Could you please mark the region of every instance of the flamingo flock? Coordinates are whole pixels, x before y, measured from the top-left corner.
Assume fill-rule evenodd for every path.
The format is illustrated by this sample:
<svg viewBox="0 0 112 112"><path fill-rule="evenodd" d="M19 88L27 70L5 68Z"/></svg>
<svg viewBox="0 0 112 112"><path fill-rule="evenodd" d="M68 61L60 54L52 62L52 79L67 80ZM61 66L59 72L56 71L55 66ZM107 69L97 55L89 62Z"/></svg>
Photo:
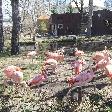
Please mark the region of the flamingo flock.
<svg viewBox="0 0 112 112"><path fill-rule="evenodd" d="M67 83L68 83L70 87L75 86L80 86L84 85L92 80L95 76L95 72L103 69L104 72L102 72L106 75L112 80L112 61L109 50L108 52L106 47L105 46L105 50L101 51L97 51L96 53L92 55L92 59L95 63L95 66L91 65L83 70L84 66L85 64L86 66L85 57L84 58L85 54L83 51L78 50L78 48L76 48L74 55L77 57L76 60L71 62L71 66L73 70L74 73L73 73L72 77L71 77L67 79ZM64 61L64 56L63 52L51 52L47 51L45 54L46 59L43 63L42 68L40 73L33 74L35 75L25 83L29 86L33 86L41 84L49 78L47 72L48 67L49 68L53 68L52 69L54 73L57 68L59 63L63 61ZM4 68L5 80L11 80L15 83L21 84L23 82L24 76L23 72L22 72L21 68L13 65ZM34 52L30 52L32 53L28 53L28 56L34 56L38 53Z"/></svg>
<svg viewBox="0 0 112 112"><path fill-rule="evenodd" d="M80 84L80 86L85 84L91 81L95 76L95 72L99 70L102 70L102 68L105 75L107 75L112 81L112 59L110 57L110 52L107 52L107 49L104 50L100 52L97 51L92 57L93 61L95 61L95 65L93 66L89 66L89 67L88 69L84 71L80 71L77 76L74 76L68 79L68 82L70 86L74 85L77 86L75 85L79 86Z"/></svg>

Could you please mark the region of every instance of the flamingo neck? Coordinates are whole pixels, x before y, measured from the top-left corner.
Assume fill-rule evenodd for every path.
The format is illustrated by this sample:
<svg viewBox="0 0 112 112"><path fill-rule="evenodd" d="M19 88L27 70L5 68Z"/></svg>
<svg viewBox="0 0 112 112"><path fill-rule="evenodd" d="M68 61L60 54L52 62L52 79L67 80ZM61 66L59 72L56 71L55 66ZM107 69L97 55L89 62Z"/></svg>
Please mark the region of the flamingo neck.
<svg viewBox="0 0 112 112"><path fill-rule="evenodd" d="M42 70L42 71L41 75L45 77L43 78L46 78L46 72Z"/></svg>

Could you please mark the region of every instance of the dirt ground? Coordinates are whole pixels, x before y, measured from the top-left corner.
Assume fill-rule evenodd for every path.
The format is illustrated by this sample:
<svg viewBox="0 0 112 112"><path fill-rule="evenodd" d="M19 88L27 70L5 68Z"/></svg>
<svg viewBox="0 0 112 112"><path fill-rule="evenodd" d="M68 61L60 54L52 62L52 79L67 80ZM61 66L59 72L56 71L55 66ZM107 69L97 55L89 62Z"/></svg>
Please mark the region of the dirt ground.
<svg viewBox="0 0 112 112"><path fill-rule="evenodd" d="M84 86L83 86L81 92L80 89L80 87L74 87L74 89L68 95L69 88L67 83L63 81L66 78L71 76L72 75L72 71L70 69L71 67L70 62L75 59L74 57L66 56L63 63L62 61L58 66L56 70L57 75L58 76L54 75L49 76L48 81L43 83L41 85L31 89L31 90L20 89L19 93L14 93L6 97L7 99L4 99L5 97L6 96L0 95L1 103L2 107L0 107L0 112L10 112L85 112L111 112L112 106L112 88L111 83L108 77L98 79L91 82ZM88 61L90 58L91 54L87 54L86 57L87 65L84 67L86 67L92 62L88 62ZM80 91L82 94L82 96L80 99ZM56 80L57 78L55 77L58 77L58 80ZM94 85L92 86L87 86L89 85ZM3 102L4 104L4 105L2 104ZM19 65L19 60L18 63ZM94 89L95 86L95 91ZM79 99L76 98L78 98L79 96Z"/></svg>

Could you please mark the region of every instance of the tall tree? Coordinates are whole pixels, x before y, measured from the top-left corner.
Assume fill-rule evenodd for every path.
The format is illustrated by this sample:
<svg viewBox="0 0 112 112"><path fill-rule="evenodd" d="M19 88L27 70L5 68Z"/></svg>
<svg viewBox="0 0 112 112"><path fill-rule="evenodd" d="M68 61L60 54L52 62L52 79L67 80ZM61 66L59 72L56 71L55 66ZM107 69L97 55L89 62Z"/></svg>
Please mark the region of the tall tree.
<svg viewBox="0 0 112 112"><path fill-rule="evenodd" d="M0 0L0 52L3 52L4 41L3 32L3 19L2 6L2 0Z"/></svg>
<svg viewBox="0 0 112 112"><path fill-rule="evenodd" d="M14 55L18 54L19 52L19 38L20 24L19 10L19 0L11 0L12 10L12 19L13 23L12 32L11 45L11 54Z"/></svg>
<svg viewBox="0 0 112 112"><path fill-rule="evenodd" d="M83 12L84 2L84 0L80 0L79 4L77 0L73 0L74 4L75 3L78 10L81 14L82 16Z"/></svg>
<svg viewBox="0 0 112 112"><path fill-rule="evenodd" d="M84 0L79 0L79 3L77 0L73 0L74 4L75 2L76 7L81 15L81 24L83 21L83 17L84 9L83 11L84 7Z"/></svg>
<svg viewBox="0 0 112 112"><path fill-rule="evenodd" d="M90 37L91 35L92 22L93 9L93 0L89 0L89 10L88 19L87 32L87 37Z"/></svg>

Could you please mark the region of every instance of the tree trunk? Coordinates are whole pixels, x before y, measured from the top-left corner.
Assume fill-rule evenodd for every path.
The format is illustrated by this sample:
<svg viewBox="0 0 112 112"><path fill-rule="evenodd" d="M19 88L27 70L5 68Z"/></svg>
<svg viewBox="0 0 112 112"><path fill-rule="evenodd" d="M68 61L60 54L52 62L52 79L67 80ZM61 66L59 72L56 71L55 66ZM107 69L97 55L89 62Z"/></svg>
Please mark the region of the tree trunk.
<svg viewBox="0 0 112 112"><path fill-rule="evenodd" d="M89 9L88 20L87 33L87 37L90 37L91 35L92 22L93 9L93 0L89 0Z"/></svg>
<svg viewBox="0 0 112 112"><path fill-rule="evenodd" d="M3 19L2 6L2 0L0 0L0 52L3 52L4 41L3 32Z"/></svg>
<svg viewBox="0 0 112 112"><path fill-rule="evenodd" d="M12 19L13 23L12 32L11 45L11 55L15 55L19 53L19 37L20 27L20 23L19 10L19 0L11 0L12 10Z"/></svg>

